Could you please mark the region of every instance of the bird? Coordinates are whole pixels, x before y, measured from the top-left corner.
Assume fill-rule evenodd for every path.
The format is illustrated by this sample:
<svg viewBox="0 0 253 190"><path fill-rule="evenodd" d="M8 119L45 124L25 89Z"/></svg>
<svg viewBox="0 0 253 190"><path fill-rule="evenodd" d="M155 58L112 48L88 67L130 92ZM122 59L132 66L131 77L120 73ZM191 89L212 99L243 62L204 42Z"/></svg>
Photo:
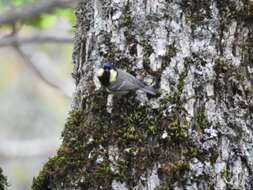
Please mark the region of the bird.
<svg viewBox="0 0 253 190"><path fill-rule="evenodd" d="M121 95L126 94L131 91L135 91L139 90L152 95L156 95L156 93L152 86L148 86L129 73L123 70L116 68L110 63L104 63L102 67L98 69L97 74L97 76L100 82L106 89L109 93Z"/></svg>

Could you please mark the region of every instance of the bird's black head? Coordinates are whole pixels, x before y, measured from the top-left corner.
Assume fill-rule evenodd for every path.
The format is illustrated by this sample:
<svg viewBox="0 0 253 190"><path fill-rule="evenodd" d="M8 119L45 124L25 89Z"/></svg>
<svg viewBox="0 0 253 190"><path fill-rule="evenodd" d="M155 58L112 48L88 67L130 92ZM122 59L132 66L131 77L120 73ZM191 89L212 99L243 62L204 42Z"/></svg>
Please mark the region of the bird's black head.
<svg viewBox="0 0 253 190"><path fill-rule="evenodd" d="M103 64L103 67L98 70L97 76L102 85L107 86L111 85L110 84L110 73L112 72L109 72L113 69L113 65L109 63L107 63Z"/></svg>
<svg viewBox="0 0 253 190"><path fill-rule="evenodd" d="M105 63L104 65L103 63L103 69L105 70L109 70L113 69L113 65L109 63Z"/></svg>

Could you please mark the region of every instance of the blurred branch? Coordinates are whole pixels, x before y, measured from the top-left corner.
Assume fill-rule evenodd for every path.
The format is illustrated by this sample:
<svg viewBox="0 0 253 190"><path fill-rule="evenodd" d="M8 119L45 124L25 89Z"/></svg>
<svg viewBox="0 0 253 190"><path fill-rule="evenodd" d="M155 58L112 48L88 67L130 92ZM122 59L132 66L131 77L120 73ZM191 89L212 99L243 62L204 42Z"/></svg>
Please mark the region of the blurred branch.
<svg viewBox="0 0 253 190"><path fill-rule="evenodd" d="M71 98L72 93L69 89L62 86L52 79L49 75L47 77L46 74L41 72L40 70L36 65L24 51L18 46L13 46L17 52L24 60L24 61L35 74L44 82L50 86L56 89L60 92L65 96L69 98ZM52 68L47 68L45 69L49 70Z"/></svg>
<svg viewBox="0 0 253 190"><path fill-rule="evenodd" d="M36 138L38 139L24 140L1 140L0 143L0 158L3 159L12 159L26 157L31 157L42 156L50 154L52 152L58 147L60 142L56 140L58 139L52 138L42 139Z"/></svg>
<svg viewBox="0 0 253 190"><path fill-rule="evenodd" d="M21 45L31 43L71 43L73 42L73 38L72 36L67 34L63 36L49 35L51 34L36 33L31 36L22 38L17 36L18 35L9 35L6 37L0 39L0 47L3 46L8 46Z"/></svg>
<svg viewBox="0 0 253 190"><path fill-rule="evenodd" d="M56 8L61 8L74 6L79 0L40 0L40 1L36 3L32 3L28 4L18 7L12 8L0 14L0 25L5 24L12 24L18 21L22 21L33 18L42 14L42 13L46 13L50 12Z"/></svg>

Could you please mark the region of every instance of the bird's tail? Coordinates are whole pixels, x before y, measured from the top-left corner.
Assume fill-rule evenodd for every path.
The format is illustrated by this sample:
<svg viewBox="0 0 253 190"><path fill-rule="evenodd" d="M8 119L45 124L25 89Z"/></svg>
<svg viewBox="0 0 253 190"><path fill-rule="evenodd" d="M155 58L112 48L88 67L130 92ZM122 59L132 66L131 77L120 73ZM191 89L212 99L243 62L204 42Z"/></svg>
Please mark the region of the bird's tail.
<svg viewBox="0 0 253 190"><path fill-rule="evenodd" d="M153 87L150 86L146 86L141 89L141 90L147 93L152 95L156 95L156 93Z"/></svg>

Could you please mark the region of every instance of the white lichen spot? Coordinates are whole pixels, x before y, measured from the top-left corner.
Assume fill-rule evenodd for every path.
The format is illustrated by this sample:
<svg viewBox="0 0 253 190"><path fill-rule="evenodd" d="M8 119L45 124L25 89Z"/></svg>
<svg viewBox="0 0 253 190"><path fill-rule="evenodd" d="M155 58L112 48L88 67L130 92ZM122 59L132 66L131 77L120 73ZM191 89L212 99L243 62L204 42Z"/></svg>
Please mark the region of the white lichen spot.
<svg viewBox="0 0 253 190"><path fill-rule="evenodd" d="M107 98L107 102L106 109L108 113L111 113L112 112L113 104L113 95L111 94L109 94Z"/></svg>
<svg viewBox="0 0 253 190"><path fill-rule="evenodd" d="M165 129L161 137L163 139L164 139L168 137L168 133Z"/></svg>
<svg viewBox="0 0 253 190"><path fill-rule="evenodd" d="M169 95L171 93L170 82L170 81L175 82L176 74L173 68L169 67L166 67L162 74L161 78L160 87L162 94L165 95L163 94Z"/></svg>
<svg viewBox="0 0 253 190"><path fill-rule="evenodd" d="M151 175L147 177L147 182L148 190L154 190L158 185L159 187L160 181L158 177L157 170L156 166L155 168L153 168Z"/></svg>
<svg viewBox="0 0 253 190"><path fill-rule="evenodd" d="M215 109L216 105L216 102L212 99L210 99L206 102L205 107L208 109L205 109L205 114L207 118L208 121L214 121L214 117L215 118L217 114L217 110Z"/></svg>
<svg viewBox="0 0 253 190"><path fill-rule="evenodd" d="M196 100L193 98L189 98L191 99L187 100L187 102L183 105L188 114L186 117L186 119L189 123L190 122L194 115L194 105Z"/></svg>
<svg viewBox="0 0 253 190"><path fill-rule="evenodd" d="M95 31L96 35L98 35L100 31L107 31L106 26L107 24L105 20L104 19L102 13L103 15L102 5L100 0L95 0L94 7L94 28L96 29Z"/></svg>
<svg viewBox="0 0 253 190"><path fill-rule="evenodd" d="M96 163L99 164L103 162L104 160L104 158L100 155L99 155L96 160Z"/></svg>
<svg viewBox="0 0 253 190"><path fill-rule="evenodd" d="M247 66L248 72L251 74L253 74L253 67L249 66Z"/></svg>
<svg viewBox="0 0 253 190"><path fill-rule="evenodd" d="M119 151L118 147L114 146L109 146L108 149L109 160L113 162L116 162L114 161L118 160L119 156Z"/></svg>
<svg viewBox="0 0 253 190"><path fill-rule="evenodd" d="M141 176L140 177L140 181L139 181L137 186L134 187L135 190L140 189L151 190L155 190L155 188L159 186L160 182L159 178L158 177L157 168L159 167L155 166L152 170L148 170L146 173Z"/></svg>
<svg viewBox="0 0 253 190"><path fill-rule="evenodd" d="M118 181L114 180L112 182L112 189L115 190L128 190L126 183L122 183Z"/></svg>
<svg viewBox="0 0 253 190"><path fill-rule="evenodd" d="M221 152L221 159L223 160L227 160L229 157L230 152L228 151L230 151L229 144L230 143L228 138L226 137L222 137L221 139L221 143L220 147L222 151Z"/></svg>
<svg viewBox="0 0 253 190"><path fill-rule="evenodd" d="M95 91L97 91L97 90L101 89L102 85L101 87L101 84L98 79L96 75L94 75L93 80L95 87Z"/></svg>
<svg viewBox="0 0 253 190"><path fill-rule="evenodd" d="M212 84L208 83L206 86L206 88L207 96L210 97L214 96L214 86Z"/></svg>
<svg viewBox="0 0 253 190"><path fill-rule="evenodd" d="M214 166L215 167L215 171L217 174L222 172L226 167L226 163L224 162L216 162Z"/></svg>
<svg viewBox="0 0 253 190"><path fill-rule="evenodd" d="M214 130L211 126L211 128L204 129L204 131L207 135L208 133L209 138L214 138L218 136L218 132L215 128Z"/></svg>
<svg viewBox="0 0 253 190"><path fill-rule="evenodd" d="M92 153L91 151L88 155L88 159L91 159L92 157Z"/></svg>
<svg viewBox="0 0 253 190"><path fill-rule="evenodd" d="M87 142L87 144L91 144L93 141L94 143L94 141L93 137L90 137Z"/></svg>
<svg viewBox="0 0 253 190"><path fill-rule="evenodd" d="M190 167L192 171L193 171L196 176L199 176L203 174L204 168L204 164L197 159L195 158L194 157L191 163L190 162Z"/></svg>
<svg viewBox="0 0 253 190"><path fill-rule="evenodd" d="M159 24L160 27L157 27L154 32L154 38L152 38L151 44L154 51L155 52L151 54L149 58L150 58L150 67L154 72L159 70L161 68L162 62L162 58L166 53L166 46L168 42L167 35L168 33L164 26L166 25L166 21L164 20L162 21L160 21Z"/></svg>
<svg viewBox="0 0 253 190"><path fill-rule="evenodd" d="M241 175L242 172L247 173L247 171L243 169L241 158L236 159L233 163L232 172L232 175L233 173L231 181L235 189L236 188L240 189L240 186L244 186L246 182L244 178L243 180L243 177L246 178L246 175Z"/></svg>
<svg viewBox="0 0 253 190"><path fill-rule="evenodd" d="M227 32L224 32L224 39L226 39L222 42L225 44L224 52L226 59L231 60L234 65L240 65L241 61L241 55L235 55L234 56L233 51L234 53L233 48L235 40L237 25L237 21L233 20L231 24L230 24Z"/></svg>
<svg viewBox="0 0 253 190"><path fill-rule="evenodd" d="M112 19L113 21L117 20L121 17L122 13L121 11L118 11L114 13L112 17Z"/></svg>
<svg viewBox="0 0 253 190"><path fill-rule="evenodd" d="M120 29L122 30L112 30L112 35L111 42L114 46L115 45L116 48L121 51L125 51L126 46L124 42L123 44L124 40L125 42L124 29Z"/></svg>
<svg viewBox="0 0 253 190"><path fill-rule="evenodd" d="M155 72L159 70L161 66L161 61L158 62L158 60L155 53L152 53L149 58L150 62L149 66L151 69L151 70Z"/></svg>
<svg viewBox="0 0 253 190"><path fill-rule="evenodd" d="M134 148L127 148L123 150L125 151L123 152L126 152L132 154L134 156L136 156L138 152L139 151L132 149Z"/></svg>
<svg viewBox="0 0 253 190"><path fill-rule="evenodd" d="M136 67L140 69L143 68L143 60L144 52L143 47L139 44L137 44L137 52L136 63Z"/></svg>
<svg viewBox="0 0 253 190"><path fill-rule="evenodd" d="M195 97L195 92L193 88L194 75L190 72L188 72L188 74L186 78L185 79L183 93L183 98L184 96L186 100L187 99L186 103L184 104L184 108L185 108L188 114L186 117L187 121L190 121L194 115L194 111Z"/></svg>

